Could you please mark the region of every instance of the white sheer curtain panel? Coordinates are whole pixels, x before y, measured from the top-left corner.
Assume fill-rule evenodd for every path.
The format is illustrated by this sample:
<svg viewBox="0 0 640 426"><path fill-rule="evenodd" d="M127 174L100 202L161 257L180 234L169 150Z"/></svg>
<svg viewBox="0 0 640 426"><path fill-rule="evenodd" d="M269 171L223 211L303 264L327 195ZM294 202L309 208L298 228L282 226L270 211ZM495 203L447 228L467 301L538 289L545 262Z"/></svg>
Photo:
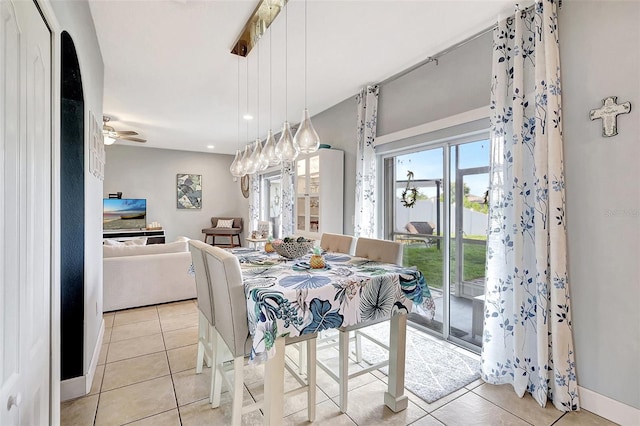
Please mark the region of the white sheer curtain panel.
<svg viewBox="0 0 640 426"><path fill-rule="evenodd" d="M377 215L376 208L377 184L375 146L379 87L377 85L364 87L356 97L358 110L357 119L356 187L354 236L359 237L375 238L377 233Z"/></svg>
<svg viewBox="0 0 640 426"><path fill-rule="evenodd" d="M255 174L250 176L250 182L249 205L249 223L245 235L250 236L252 231L256 230L258 222L260 219L260 176Z"/></svg>
<svg viewBox="0 0 640 426"><path fill-rule="evenodd" d="M295 216L294 207L295 206L294 199L295 195L294 178L295 162L290 162L284 161L282 164L282 193L281 197L282 213L281 236L282 238L294 235L295 230L294 221Z"/></svg>
<svg viewBox="0 0 640 426"><path fill-rule="evenodd" d="M482 353L482 376L485 381L495 384L511 383L519 397L528 391L542 407L549 398L560 411L579 410L578 386L576 378L566 246L565 187L563 164L562 119L557 9L555 0L538 0L534 6L500 22L494 33L491 111L492 156L489 219L490 223L487 249L485 318Z"/></svg>

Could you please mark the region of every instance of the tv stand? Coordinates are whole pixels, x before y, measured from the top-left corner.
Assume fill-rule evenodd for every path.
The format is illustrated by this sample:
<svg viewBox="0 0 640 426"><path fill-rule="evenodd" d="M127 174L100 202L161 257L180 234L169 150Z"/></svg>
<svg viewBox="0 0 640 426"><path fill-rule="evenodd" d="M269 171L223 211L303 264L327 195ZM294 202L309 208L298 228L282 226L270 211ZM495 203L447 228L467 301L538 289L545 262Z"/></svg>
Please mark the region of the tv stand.
<svg viewBox="0 0 640 426"><path fill-rule="evenodd" d="M147 245L154 244L165 244L165 233L163 229L159 230L152 230L142 229L140 230L103 230L103 239L114 239L118 241L126 241L141 237L147 237Z"/></svg>

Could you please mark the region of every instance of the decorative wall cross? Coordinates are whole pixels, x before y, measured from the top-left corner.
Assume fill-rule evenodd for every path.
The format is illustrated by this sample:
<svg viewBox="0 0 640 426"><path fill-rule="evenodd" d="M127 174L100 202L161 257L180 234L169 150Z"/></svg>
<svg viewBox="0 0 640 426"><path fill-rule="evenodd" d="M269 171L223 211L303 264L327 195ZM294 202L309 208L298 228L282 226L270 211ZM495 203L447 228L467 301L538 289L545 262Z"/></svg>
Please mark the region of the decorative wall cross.
<svg viewBox="0 0 640 426"><path fill-rule="evenodd" d="M603 106L598 109L594 109L590 111L590 118L592 121L596 119L602 119L603 137L611 137L617 135L617 116L620 114L626 114L630 112L631 108L630 102L626 102L621 104L617 104L617 96L611 96L602 100Z"/></svg>

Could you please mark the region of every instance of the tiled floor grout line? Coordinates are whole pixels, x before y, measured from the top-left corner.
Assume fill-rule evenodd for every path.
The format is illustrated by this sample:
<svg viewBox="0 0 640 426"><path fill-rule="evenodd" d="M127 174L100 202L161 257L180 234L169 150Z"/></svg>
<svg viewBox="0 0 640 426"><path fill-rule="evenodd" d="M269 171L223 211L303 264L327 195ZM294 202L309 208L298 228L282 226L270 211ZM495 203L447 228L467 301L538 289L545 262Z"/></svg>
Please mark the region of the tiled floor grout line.
<svg viewBox="0 0 640 426"><path fill-rule="evenodd" d="M168 351L193 346L193 343L179 345L168 350L165 333L178 332L185 329L198 327L193 325L170 330L165 330L161 319L159 309L155 307L158 322L160 327L160 331L162 342L164 349L125 358L114 361L108 362L109 355L113 349L111 343L119 344L128 340L135 345L135 339L156 335L157 333L129 338L113 342L109 339L106 343L104 358L104 363L97 366L103 368L103 371L96 395L97 399L92 423L88 422L85 423L96 425L97 419L103 392L109 392L118 390L128 386L135 385L170 376L171 383L175 404L175 408L171 408L130 421L127 424L136 422L172 412L176 409L179 425L183 424L182 414L183 413L181 408L200 403L208 399L208 396L197 400L197 394L192 395L196 400L187 402L181 407L178 398L178 390L174 375L178 375L190 370L190 367L180 371L173 371L171 367L170 359ZM469 396L470 392L475 397L480 397L484 405L495 407L511 416L513 420L517 419L529 425L533 424L537 424L544 419L539 419L528 412L513 408L514 406L509 404L506 390L498 394L487 393L481 394L480 389L486 384L483 382L471 388L463 387L459 390L454 392L461 392L432 410L422 405L418 399L420 398L412 393L408 395L409 391L405 388L405 395L409 396L409 401L416 409L416 414L425 413L417 418L412 420L408 425L413 425L429 419L444 423L439 417L447 419L446 409L449 405L449 410L453 409L454 402L465 396ZM103 391L104 382L107 377L107 367L120 362L133 360L139 358L161 353L164 352L169 372L165 374ZM316 406L327 403L327 402L339 409L339 395L332 397L324 389L317 385L317 395L321 397L326 397L320 403L316 397ZM373 380L366 383L356 383L353 388L349 389L350 393L356 390L359 390L375 383L377 387L381 383L386 385L383 376L372 374ZM355 421L358 417L358 411L356 410L350 413L344 413L344 419L354 423L355 425L364 426ZM551 423L543 423L551 426L556 425L568 413L562 413L554 420L544 420ZM180 317L188 315L193 315L193 312L180 312L169 317L169 321L177 318L180 322ZM307 411L306 405L305 408L289 413L287 417L300 416L300 413ZM256 397L245 382L244 387L252 400L256 402ZM175 338L171 338L172 341L186 341L182 334L178 333ZM179 358L175 358L180 362L175 365L185 365L181 354ZM115 312L112 319L112 329L118 314L118 312ZM523 414L533 419L533 422L522 417ZM122 325L134 324L150 320L142 320L135 322ZM192 332L188 332L183 335L188 336ZM255 388L255 392L259 391L259 386ZM424 400L426 406L431 405ZM166 318L164 326L168 325ZM127 348L118 348L119 351ZM122 343L124 347L128 343ZM456 407L464 403L460 402ZM265 411L261 409L262 415ZM127 353L126 350L121 353ZM332 389L331 386L326 389ZM489 400L490 396L493 400ZM188 397L185 401L189 401ZM549 400L548 404L552 404ZM489 409L493 412L493 408ZM516 413L520 411L520 415Z"/></svg>

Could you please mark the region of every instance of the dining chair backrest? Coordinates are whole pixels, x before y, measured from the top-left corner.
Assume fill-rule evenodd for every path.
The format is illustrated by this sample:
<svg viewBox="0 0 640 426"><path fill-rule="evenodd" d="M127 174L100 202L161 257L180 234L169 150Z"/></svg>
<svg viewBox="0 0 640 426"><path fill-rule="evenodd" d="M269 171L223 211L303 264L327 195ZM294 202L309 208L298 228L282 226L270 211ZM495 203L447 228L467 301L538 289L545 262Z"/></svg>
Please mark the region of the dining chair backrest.
<svg viewBox="0 0 640 426"><path fill-rule="evenodd" d="M251 342L249 335L246 299L239 261L236 256L218 247L212 247L204 253L212 284L216 330L225 342L234 357L242 356L246 354Z"/></svg>
<svg viewBox="0 0 640 426"><path fill-rule="evenodd" d="M400 243L392 241L366 238L358 238L356 243L355 256L386 263L390 263L402 266L403 256L403 249Z"/></svg>
<svg viewBox="0 0 640 426"><path fill-rule="evenodd" d="M353 247L354 237L346 235L329 233L323 233L321 237L320 246L322 249L328 252L332 252L348 254L352 254Z"/></svg>
<svg viewBox="0 0 640 426"><path fill-rule="evenodd" d="M215 325L214 312L214 307L212 297L212 289L211 291L209 272L205 260L204 253L210 245L200 241L191 239L189 242L189 249L191 253L193 268L194 266L197 295L198 308L207 319L211 325Z"/></svg>

